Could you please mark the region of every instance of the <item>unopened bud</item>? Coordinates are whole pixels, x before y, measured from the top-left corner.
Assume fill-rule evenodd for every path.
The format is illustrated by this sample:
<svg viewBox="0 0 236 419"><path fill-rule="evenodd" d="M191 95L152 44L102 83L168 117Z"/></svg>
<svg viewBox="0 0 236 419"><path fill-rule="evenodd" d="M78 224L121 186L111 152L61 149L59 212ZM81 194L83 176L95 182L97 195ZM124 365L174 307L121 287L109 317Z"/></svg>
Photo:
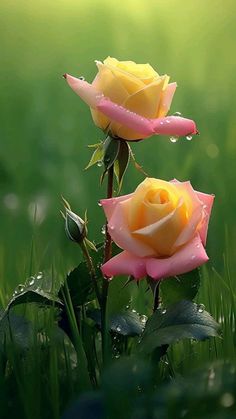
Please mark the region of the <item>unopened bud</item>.
<svg viewBox="0 0 236 419"><path fill-rule="evenodd" d="M76 214L67 208L66 209L65 226L65 230L67 235L69 239L77 243L81 243L86 236L87 234L86 222Z"/></svg>

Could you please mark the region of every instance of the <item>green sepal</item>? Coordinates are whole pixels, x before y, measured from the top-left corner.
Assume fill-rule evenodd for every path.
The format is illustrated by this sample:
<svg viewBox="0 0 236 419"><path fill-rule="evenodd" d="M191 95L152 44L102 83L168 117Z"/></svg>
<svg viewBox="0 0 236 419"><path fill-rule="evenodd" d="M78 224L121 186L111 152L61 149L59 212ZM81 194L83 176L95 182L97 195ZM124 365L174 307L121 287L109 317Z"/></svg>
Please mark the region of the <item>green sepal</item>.
<svg viewBox="0 0 236 419"><path fill-rule="evenodd" d="M130 158L130 148L126 141L120 141L120 147L118 155L116 160L114 164L114 172L117 180L118 186L118 193L120 192L122 185L124 176L129 164Z"/></svg>

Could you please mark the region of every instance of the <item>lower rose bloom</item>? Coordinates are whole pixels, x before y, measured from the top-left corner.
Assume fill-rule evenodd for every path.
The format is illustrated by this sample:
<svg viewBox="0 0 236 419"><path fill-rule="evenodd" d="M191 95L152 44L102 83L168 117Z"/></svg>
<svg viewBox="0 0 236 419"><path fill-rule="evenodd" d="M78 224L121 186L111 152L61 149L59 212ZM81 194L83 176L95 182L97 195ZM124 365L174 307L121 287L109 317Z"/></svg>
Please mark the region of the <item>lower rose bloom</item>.
<svg viewBox="0 0 236 419"><path fill-rule="evenodd" d="M134 276L137 280L147 275L156 280L188 272L205 263L208 259L205 248L209 218L214 199L213 195L198 192L193 189L190 182L181 182L174 180L169 182L153 178L146 178L132 194L115 198L100 200L108 221L108 228L112 239L123 251L104 264L101 269L104 275L108 277L125 274Z"/></svg>

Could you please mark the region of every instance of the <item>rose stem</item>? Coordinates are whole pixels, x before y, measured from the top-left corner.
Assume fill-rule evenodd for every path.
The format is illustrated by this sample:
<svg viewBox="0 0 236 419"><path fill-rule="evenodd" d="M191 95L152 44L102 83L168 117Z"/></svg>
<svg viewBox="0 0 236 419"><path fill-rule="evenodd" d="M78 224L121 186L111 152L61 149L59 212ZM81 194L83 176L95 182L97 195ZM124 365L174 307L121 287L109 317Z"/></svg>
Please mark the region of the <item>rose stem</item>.
<svg viewBox="0 0 236 419"><path fill-rule="evenodd" d="M85 241L83 240L80 244L81 249L86 262L88 268L90 273L91 278L93 282L94 288L99 304L101 305L101 298L100 293L98 287L97 281L95 267L94 269L93 261L90 255Z"/></svg>
<svg viewBox="0 0 236 419"><path fill-rule="evenodd" d="M102 346L103 362L106 363L107 332L106 315L107 301L109 282L108 278L104 277L103 282L102 290L101 305L101 324L102 342ZM108 231L108 224L106 223L105 237L105 241L104 258L103 263L105 263L111 258L112 248L112 240L110 235ZM114 169L113 164L108 170L107 196L107 199L112 197L113 193L113 181Z"/></svg>
<svg viewBox="0 0 236 419"><path fill-rule="evenodd" d="M159 280L155 285L154 289L153 290L154 299L153 308L153 312L155 312L158 308L160 304L159 292L160 282Z"/></svg>

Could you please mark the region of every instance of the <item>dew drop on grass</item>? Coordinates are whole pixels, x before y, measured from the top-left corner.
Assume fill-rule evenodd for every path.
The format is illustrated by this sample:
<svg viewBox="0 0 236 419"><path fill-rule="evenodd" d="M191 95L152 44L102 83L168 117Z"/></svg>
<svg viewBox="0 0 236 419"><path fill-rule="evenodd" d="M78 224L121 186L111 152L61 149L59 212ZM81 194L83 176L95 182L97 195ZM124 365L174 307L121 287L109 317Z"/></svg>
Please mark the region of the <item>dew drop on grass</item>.
<svg viewBox="0 0 236 419"><path fill-rule="evenodd" d="M171 135L170 140L172 143L176 143L178 141L179 137L175 136L172 136Z"/></svg>
<svg viewBox="0 0 236 419"><path fill-rule="evenodd" d="M22 284L19 284L15 290L14 295L15 293L15 295L23 292L25 288L26 287Z"/></svg>
<svg viewBox="0 0 236 419"><path fill-rule="evenodd" d="M35 282L35 281L34 277L30 277L28 283L29 286L33 286Z"/></svg>
<svg viewBox="0 0 236 419"><path fill-rule="evenodd" d="M43 274L41 273L43 272L39 272L36 277L38 280L42 279Z"/></svg>
<svg viewBox="0 0 236 419"><path fill-rule="evenodd" d="M164 307L161 311L162 314L166 314L167 311Z"/></svg>
<svg viewBox="0 0 236 419"><path fill-rule="evenodd" d="M233 394L229 393L224 393L221 398L220 401L220 402L222 406L227 408L232 406L233 405L235 400L234 401L234 397Z"/></svg>
<svg viewBox="0 0 236 419"><path fill-rule="evenodd" d="M106 227L104 224L101 229L101 232L104 236L106 232Z"/></svg>
<svg viewBox="0 0 236 419"><path fill-rule="evenodd" d="M121 332L121 330L120 326L117 326L116 329L117 332Z"/></svg>
<svg viewBox="0 0 236 419"><path fill-rule="evenodd" d="M192 136L191 135L187 135L189 136L186 136L186 140L191 141L192 140Z"/></svg>
<svg viewBox="0 0 236 419"><path fill-rule="evenodd" d="M100 167L103 165L103 161L101 160L100 159L97 163L97 166Z"/></svg>
<svg viewBox="0 0 236 419"><path fill-rule="evenodd" d="M203 313L205 309L205 306L202 304L198 304L197 306L197 310L199 313Z"/></svg>

